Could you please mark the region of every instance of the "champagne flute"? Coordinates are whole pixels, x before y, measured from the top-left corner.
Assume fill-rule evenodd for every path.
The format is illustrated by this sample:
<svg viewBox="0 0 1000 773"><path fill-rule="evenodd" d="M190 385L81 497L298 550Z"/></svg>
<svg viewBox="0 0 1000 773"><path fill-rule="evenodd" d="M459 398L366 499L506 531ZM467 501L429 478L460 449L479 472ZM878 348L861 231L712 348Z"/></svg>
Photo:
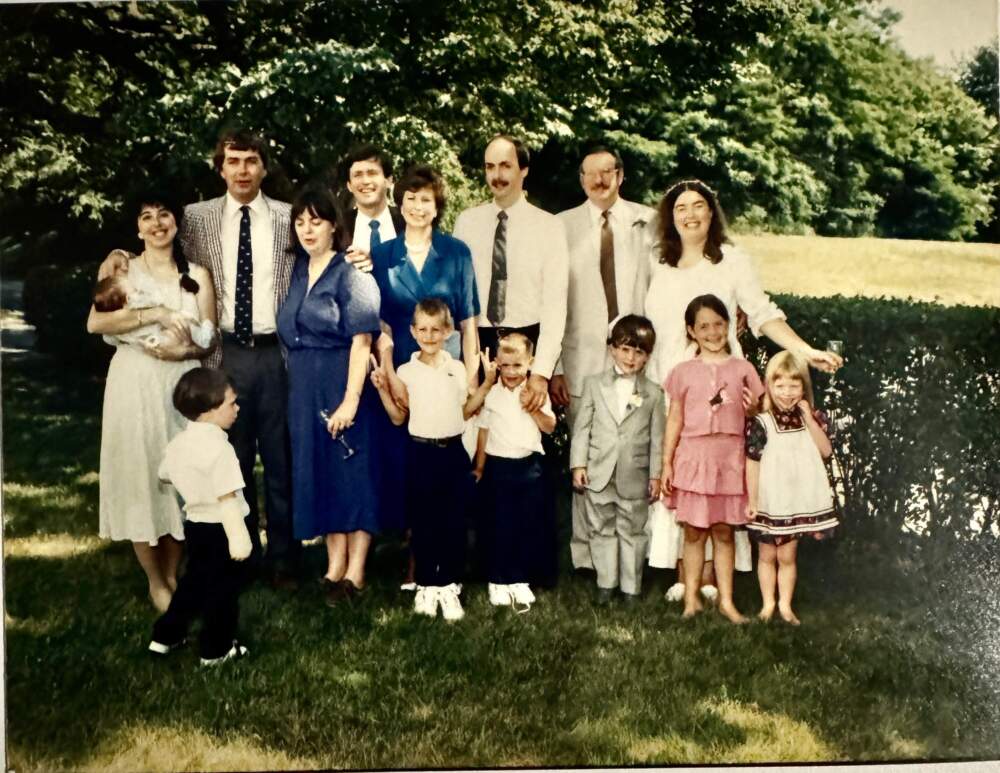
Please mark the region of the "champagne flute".
<svg viewBox="0 0 1000 773"><path fill-rule="evenodd" d="M349 445L344 436L344 432L342 430L335 439L343 446L343 459L346 460L351 458L357 451ZM325 409L321 409L319 412L319 416L325 427L332 415L332 411Z"/></svg>

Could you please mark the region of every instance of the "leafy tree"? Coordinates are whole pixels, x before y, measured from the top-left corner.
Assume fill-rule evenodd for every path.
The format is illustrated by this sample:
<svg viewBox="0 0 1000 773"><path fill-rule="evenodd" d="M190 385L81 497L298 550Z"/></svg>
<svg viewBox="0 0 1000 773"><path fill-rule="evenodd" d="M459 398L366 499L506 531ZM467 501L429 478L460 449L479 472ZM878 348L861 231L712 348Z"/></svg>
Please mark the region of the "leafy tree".
<svg viewBox="0 0 1000 773"><path fill-rule="evenodd" d="M964 91L981 105L988 115L1000 118L1000 61L998 61L998 48L1000 41L995 38L992 43L981 47L964 63L959 79L959 83Z"/></svg>
<svg viewBox="0 0 1000 773"><path fill-rule="evenodd" d="M223 187L205 158L222 126L240 122L269 136L279 167L269 175L265 190L286 198L297 183L327 172L351 142L372 139L400 159L428 160L441 168L451 188L451 213L484 196L480 169L484 142L498 130L522 135L538 151L527 183L531 195L552 210L580 201L575 169L584 146L598 140L616 143L627 160L627 194L652 202L675 177L697 175L720 189L726 207L742 221L767 228L966 239L990 216L990 156L996 152L995 125L972 100L928 65L910 61L889 39L893 16L874 12L869 0L611 0L461 0L414 3L346 0L265 3L241 2L42 4L4 8L1 14L0 203L6 215L0 236L29 242L32 260L74 260L134 236L130 223L115 231L123 192L147 178L167 177L190 198L217 195Z"/></svg>

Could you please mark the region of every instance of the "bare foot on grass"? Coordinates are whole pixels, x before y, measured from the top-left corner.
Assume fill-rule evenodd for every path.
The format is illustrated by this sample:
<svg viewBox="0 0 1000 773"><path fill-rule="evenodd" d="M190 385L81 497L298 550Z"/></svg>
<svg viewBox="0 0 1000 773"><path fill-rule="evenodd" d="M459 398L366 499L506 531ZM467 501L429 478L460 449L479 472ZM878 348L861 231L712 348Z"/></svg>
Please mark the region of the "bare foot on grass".
<svg viewBox="0 0 1000 773"><path fill-rule="evenodd" d="M775 610L775 606L773 604L762 607L758 615L758 617L761 621L768 622L772 619Z"/></svg>
<svg viewBox="0 0 1000 773"><path fill-rule="evenodd" d="M738 611L732 603L720 603L718 608L721 613L731 622L735 624L744 624L748 622L748 619Z"/></svg>
<svg viewBox="0 0 1000 773"><path fill-rule="evenodd" d="M779 608L779 613L783 621L791 625L796 626L800 626L800 621L790 608Z"/></svg>
<svg viewBox="0 0 1000 773"><path fill-rule="evenodd" d="M686 604L681 618L688 619L693 618L694 616L703 611L704 607L701 603L696 601L694 604Z"/></svg>

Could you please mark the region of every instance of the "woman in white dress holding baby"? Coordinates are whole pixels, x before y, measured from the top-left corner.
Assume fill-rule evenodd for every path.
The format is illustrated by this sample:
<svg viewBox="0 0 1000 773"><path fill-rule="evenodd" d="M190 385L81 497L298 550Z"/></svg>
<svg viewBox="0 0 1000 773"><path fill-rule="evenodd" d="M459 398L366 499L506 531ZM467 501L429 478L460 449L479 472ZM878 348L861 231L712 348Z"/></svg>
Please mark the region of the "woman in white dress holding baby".
<svg viewBox="0 0 1000 773"><path fill-rule="evenodd" d="M130 540L148 581L150 598L157 609L164 612L172 597L182 550L183 520L175 489L157 479L157 469L167 442L184 427L185 421L172 405L172 393L181 374L197 366L214 344L197 334L203 321L215 324L215 301L212 279L207 269L188 263L175 239L183 212L167 195L151 193L135 198L138 235L145 245L141 254L128 262L128 284L111 277L99 283L87 322L88 332L102 335L117 348L107 374L103 406L100 469L100 536L110 540ZM131 302L106 305L100 300L109 294L108 284L121 284L132 292Z"/></svg>
<svg viewBox="0 0 1000 773"><path fill-rule="evenodd" d="M751 332L756 336L765 335L781 347L796 352L813 366L826 371L835 371L843 362L835 353L815 349L800 338L786 322L784 313L772 302L762 287L750 257L731 243L727 235L724 215L714 193L700 180L688 180L673 185L665 194L658 207L658 241L650 255L648 288L645 298L645 315L654 323L656 342L646 370L648 378L662 385L675 365L694 356L696 348L688 338L684 321L684 310L695 297L711 293L721 299L734 320L739 306L746 314ZM651 506L649 564L654 567L670 568L677 566L679 579L684 577L679 565L683 544L683 532L676 523L673 512L666 509L661 501ZM745 530L736 531L736 568L744 572L752 569L749 541ZM706 546L706 572L703 576L703 594L713 598L714 587L710 587L711 541ZM729 325L729 347L734 356L742 356L735 325ZM667 591L668 600L679 601L683 598L684 586L678 582Z"/></svg>

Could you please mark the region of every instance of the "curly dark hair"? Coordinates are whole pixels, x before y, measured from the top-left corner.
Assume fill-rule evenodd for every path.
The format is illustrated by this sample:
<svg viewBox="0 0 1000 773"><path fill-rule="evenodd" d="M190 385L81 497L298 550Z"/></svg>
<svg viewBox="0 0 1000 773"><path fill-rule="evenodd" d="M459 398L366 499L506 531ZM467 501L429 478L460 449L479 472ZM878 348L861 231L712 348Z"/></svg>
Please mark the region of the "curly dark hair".
<svg viewBox="0 0 1000 773"><path fill-rule="evenodd" d="M715 194L706 184L699 180L692 179L676 183L669 188L657 208L658 213L660 249L659 262L676 267L681 257L682 249L680 236L674 224L673 210L678 198L686 191L693 191L702 196L710 208L712 215L705 246L705 255L713 264L722 260L722 245L731 243L726 233L726 219Z"/></svg>

